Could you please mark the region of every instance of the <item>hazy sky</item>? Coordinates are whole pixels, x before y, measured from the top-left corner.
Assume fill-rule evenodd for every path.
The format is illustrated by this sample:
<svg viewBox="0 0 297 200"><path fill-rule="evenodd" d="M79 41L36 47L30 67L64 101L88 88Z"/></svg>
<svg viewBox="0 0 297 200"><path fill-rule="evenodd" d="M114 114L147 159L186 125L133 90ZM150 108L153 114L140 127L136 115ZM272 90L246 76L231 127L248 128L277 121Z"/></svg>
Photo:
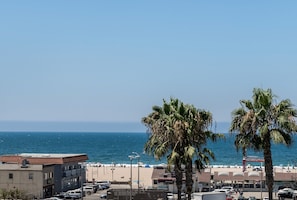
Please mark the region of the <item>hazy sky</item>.
<svg viewBox="0 0 297 200"><path fill-rule="evenodd" d="M151 111L152 105L162 105L162 99L178 98L185 103L194 104L197 108L206 109L213 113L214 120L219 122L231 120L231 111L240 106L239 99L251 99L253 88L258 87L265 89L269 88L281 99L289 98L297 106L297 1L153 1L60 1L27 1L0 1L0 120L11 121L31 121L138 122Z"/></svg>

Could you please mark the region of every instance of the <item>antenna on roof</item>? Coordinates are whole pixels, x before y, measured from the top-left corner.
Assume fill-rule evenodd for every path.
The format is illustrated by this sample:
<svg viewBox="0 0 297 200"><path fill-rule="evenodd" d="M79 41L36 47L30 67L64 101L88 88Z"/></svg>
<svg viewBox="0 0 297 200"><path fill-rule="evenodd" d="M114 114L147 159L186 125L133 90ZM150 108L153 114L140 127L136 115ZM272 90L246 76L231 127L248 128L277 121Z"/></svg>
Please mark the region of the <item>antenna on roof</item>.
<svg viewBox="0 0 297 200"><path fill-rule="evenodd" d="M22 162L21 168L28 168L28 165L26 165L30 163L29 162L27 159L23 159Z"/></svg>

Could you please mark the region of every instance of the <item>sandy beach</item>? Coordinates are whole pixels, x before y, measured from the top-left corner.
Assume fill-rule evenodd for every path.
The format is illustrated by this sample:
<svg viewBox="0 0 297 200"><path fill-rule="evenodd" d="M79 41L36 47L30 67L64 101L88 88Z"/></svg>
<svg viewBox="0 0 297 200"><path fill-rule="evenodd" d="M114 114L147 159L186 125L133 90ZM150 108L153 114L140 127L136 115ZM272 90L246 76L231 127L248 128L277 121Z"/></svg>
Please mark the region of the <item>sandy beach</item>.
<svg viewBox="0 0 297 200"><path fill-rule="evenodd" d="M130 180L131 172L131 166L128 164L118 165L114 166L101 164L103 165L98 166L94 166L90 165L87 166L87 172L86 177L88 181L92 181L93 179L98 180L105 180L123 182L127 182ZM153 166L147 167L142 166L138 168L136 165L132 165L132 177L133 185L137 185L138 175L138 170L139 168L139 176L140 184L144 187L152 186L152 182L151 178L153 170ZM213 166L210 168L206 168L205 171L211 171L212 174L216 172L218 173L223 172L230 172L237 173L242 172L242 166ZM281 172L287 174L292 174L296 175L297 171L296 169L291 169L276 167L274 167L274 172ZM247 167L246 172L252 172L254 168Z"/></svg>
<svg viewBox="0 0 297 200"><path fill-rule="evenodd" d="M87 172L86 177L88 181L92 181L93 179L98 180L108 180L114 182L126 182L130 181L131 172L131 168L130 165L118 165L114 167L115 166L107 165L101 165L100 167L96 166L88 166L87 168ZM144 167L138 167L134 165L132 165L132 187L137 188L138 186L138 168L139 170L139 183L140 187L145 188L146 188L152 185L152 181L151 178L153 170L153 168L152 167L148 168Z"/></svg>
<svg viewBox="0 0 297 200"><path fill-rule="evenodd" d="M114 182L128 182L130 179L131 168L129 164L124 165L119 165L115 166L107 165L101 165L100 167L96 166L87 166L87 181L98 180L108 180ZM152 181L151 179L153 171L153 167L148 168L141 166L143 167L139 167L139 182L141 188L147 188L152 186ZM210 170L212 173L229 172L237 173L242 172L242 166L212 166L211 168L207 168L206 171ZM137 189L138 185L137 183L138 177L138 169L137 165L132 165L132 187ZM269 196L267 192L263 191L264 192L244 192L244 197L254 196L257 198ZM296 174L296 169L292 169L288 171L288 169L284 168L274 167L275 172L283 172L288 175L292 174ZM239 193L233 194L234 198L238 198ZM247 168L247 171L253 172L253 168ZM123 187L130 187L126 184L122 184L122 188ZM120 186L121 184L116 184Z"/></svg>

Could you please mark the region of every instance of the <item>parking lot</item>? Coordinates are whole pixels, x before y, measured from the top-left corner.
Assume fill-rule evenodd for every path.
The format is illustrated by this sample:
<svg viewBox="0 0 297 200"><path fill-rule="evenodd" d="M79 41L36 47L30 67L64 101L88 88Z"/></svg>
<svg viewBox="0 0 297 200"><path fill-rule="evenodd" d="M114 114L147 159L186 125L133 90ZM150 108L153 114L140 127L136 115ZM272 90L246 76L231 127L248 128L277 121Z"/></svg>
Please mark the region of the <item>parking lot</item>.
<svg viewBox="0 0 297 200"><path fill-rule="evenodd" d="M85 200L100 200L103 198L100 198L102 194L106 194L107 192L107 190L101 190L97 191L97 192L90 195L86 195L86 196L82 198Z"/></svg>

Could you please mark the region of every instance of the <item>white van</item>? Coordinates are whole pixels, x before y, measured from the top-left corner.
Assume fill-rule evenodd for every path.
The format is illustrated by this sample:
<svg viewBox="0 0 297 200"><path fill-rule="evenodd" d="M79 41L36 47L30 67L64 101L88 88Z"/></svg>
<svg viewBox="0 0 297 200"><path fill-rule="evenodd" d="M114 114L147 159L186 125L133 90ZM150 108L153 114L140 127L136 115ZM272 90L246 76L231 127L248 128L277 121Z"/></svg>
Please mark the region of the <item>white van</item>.
<svg viewBox="0 0 297 200"><path fill-rule="evenodd" d="M192 199L195 200L226 200L226 193L224 192L204 192L200 193L193 193L192 195Z"/></svg>
<svg viewBox="0 0 297 200"><path fill-rule="evenodd" d="M94 189L93 186L84 186L83 189L84 193L88 195L92 195L90 194L94 193Z"/></svg>
<svg viewBox="0 0 297 200"><path fill-rule="evenodd" d="M78 199L82 198L83 194L82 196L82 191L79 189L75 190L71 190L66 192L66 196L70 197L74 199Z"/></svg>
<svg viewBox="0 0 297 200"><path fill-rule="evenodd" d="M100 189L108 189L110 186L110 182L108 181L96 181L96 185L98 185Z"/></svg>

